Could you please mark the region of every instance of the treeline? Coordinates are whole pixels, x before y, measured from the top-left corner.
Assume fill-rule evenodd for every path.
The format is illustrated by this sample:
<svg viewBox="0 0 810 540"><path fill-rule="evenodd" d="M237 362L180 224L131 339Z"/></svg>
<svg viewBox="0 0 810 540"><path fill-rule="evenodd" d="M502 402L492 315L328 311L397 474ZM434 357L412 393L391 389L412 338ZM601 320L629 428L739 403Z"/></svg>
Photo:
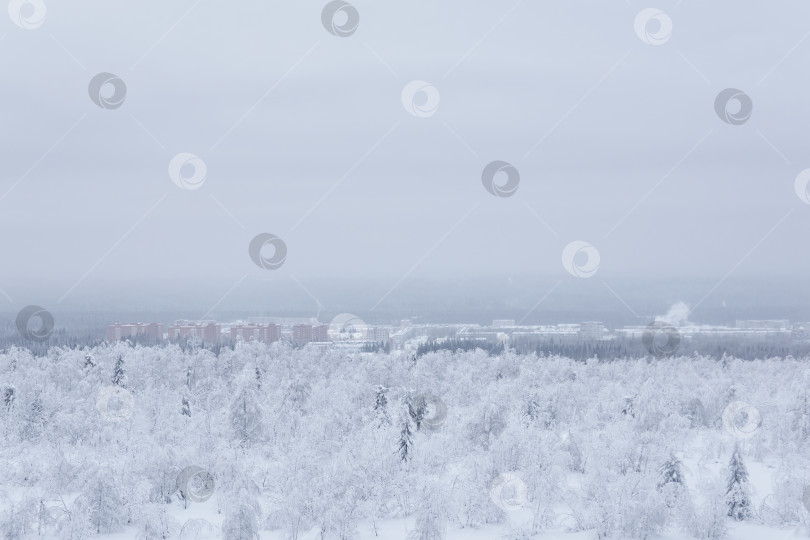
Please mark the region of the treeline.
<svg viewBox="0 0 810 540"><path fill-rule="evenodd" d="M491 356L495 356L503 353L505 348L503 342L494 343L468 339L449 339L437 340L433 339L419 345L417 349L416 356L418 358L430 352L435 352L445 350L453 352L462 351L466 352L480 349L487 352Z"/></svg>
<svg viewBox="0 0 810 540"><path fill-rule="evenodd" d="M757 339L722 336L683 336L672 354L682 356L698 355L719 358L728 356L746 360L780 357L810 357L810 340L791 340L783 336L773 336ZM640 338L615 337L603 340L589 340L576 337L541 338L534 336L519 336L508 342L508 348L519 354L546 356L558 355L580 361L595 357L604 360L609 360L655 356L652 352L646 349ZM50 348L78 349L101 346L106 340L87 334L57 329L43 342L28 341L14 331L0 332L0 350L8 350L13 347L25 348L37 357L46 356ZM431 338L418 346L414 356L419 357L429 352L444 351L473 351L480 348L491 356L500 354L506 349L503 342L455 338ZM218 354L223 347L233 350L237 343L229 341L213 344L178 338L167 343L179 346L182 351L204 348ZM167 342L144 336L136 336L121 340L136 346L161 346ZM359 349L365 353L391 353L390 342L366 343ZM288 344L293 349L305 348L307 344Z"/></svg>
<svg viewBox="0 0 810 540"><path fill-rule="evenodd" d="M682 338L673 354L681 356L699 355L720 358L728 356L746 360L780 357L810 357L810 341L790 341L782 339L760 340L723 337L700 337ZM655 356L654 352L647 350L640 339L628 339L620 336L607 340L552 339L540 340L522 336L512 341L511 346L518 354L557 355L581 361L596 357L602 360L606 360Z"/></svg>

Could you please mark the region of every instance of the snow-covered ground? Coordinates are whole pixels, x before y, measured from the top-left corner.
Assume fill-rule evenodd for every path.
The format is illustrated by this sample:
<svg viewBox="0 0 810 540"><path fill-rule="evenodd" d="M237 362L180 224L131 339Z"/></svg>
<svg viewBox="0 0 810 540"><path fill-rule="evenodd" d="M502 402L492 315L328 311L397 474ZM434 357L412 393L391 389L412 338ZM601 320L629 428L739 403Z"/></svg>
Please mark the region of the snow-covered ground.
<svg viewBox="0 0 810 540"><path fill-rule="evenodd" d="M18 348L0 354L0 464L0 530L4 538L233 538L296 539L351 538L486 539L699 538L780 539L808 537L808 511L803 500L810 477L810 404L806 395L810 376L807 361L789 358L749 361L695 357L577 362L566 358L441 351L415 359L405 355L353 354L242 343L218 354L192 348L109 345L90 350L53 349L44 358Z"/></svg>

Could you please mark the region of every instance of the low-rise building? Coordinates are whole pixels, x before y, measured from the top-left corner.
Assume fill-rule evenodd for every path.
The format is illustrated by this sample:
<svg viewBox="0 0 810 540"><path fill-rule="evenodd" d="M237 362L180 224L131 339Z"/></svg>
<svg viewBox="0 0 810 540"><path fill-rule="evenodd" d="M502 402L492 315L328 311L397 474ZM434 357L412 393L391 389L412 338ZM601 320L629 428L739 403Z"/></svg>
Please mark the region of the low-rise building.
<svg viewBox="0 0 810 540"><path fill-rule="evenodd" d="M117 323L109 325L107 338L109 342L118 341L123 339L145 337L145 338L157 341L164 339L163 325L159 323L134 323L126 324Z"/></svg>
<svg viewBox="0 0 810 540"><path fill-rule="evenodd" d="M178 321L168 327L168 339L172 341L190 339L198 339L205 345L212 345L220 342L221 332L221 326L213 322L200 322L194 323L187 321Z"/></svg>
<svg viewBox="0 0 810 540"><path fill-rule="evenodd" d="M791 329L788 319L778 319L774 320L736 320L735 327L739 329L754 330L782 330Z"/></svg>
<svg viewBox="0 0 810 540"><path fill-rule="evenodd" d="M322 325L301 324L293 325L292 340L294 344L301 344L315 342L329 342L329 337L328 331L329 329L329 325L321 324Z"/></svg>
<svg viewBox="0 0 810 540"><path fill-rule="evenodd" d="M390 332L389 328L383 327L370 327L368 330L368 339L376 343L388 343L390 340Z"/></svg>
<svg viewBox="0 0 810 540"><path fill-rule="evenodd" d="M239 324L231 326L229 330L230 340L235 341L241 339L245 341L258 341L266 343L272 343L281 340L281 329L279 325L271 323L266 325L258 324Z"/></svg>
<svg viewBox="0 0 810 540"><path fill-rule="evenodd" d="M601 322L589 321L580 324L579 334L583 339L592 340L598 340L604 338L608 333L604 325Z"/></svg>

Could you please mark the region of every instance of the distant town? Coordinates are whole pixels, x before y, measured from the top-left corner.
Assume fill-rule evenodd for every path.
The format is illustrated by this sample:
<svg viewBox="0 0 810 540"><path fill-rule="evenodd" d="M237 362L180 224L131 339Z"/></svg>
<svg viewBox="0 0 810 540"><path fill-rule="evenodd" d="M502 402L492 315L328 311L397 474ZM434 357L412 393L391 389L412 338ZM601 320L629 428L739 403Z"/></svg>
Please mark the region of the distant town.
<svg viewBox="0 0 810 540"><path fill-rule="evenodd" d="M470 324L417 324L407 318L396 325L367 325L361 319L344 313L328 323L306 318L256 317L227 323L210 320L196 321L180 320L168 326L158 323L117 323L109 325L106 338L111 342L126 340L155 343L165 341L197 344L204 347L254 341L268 344L281 341L297 346L312 346L325 349L336 348L349 351L390 350L414 351L428 343L441 343L446 341L498 345L509 348L518 344L551 343L566 345L598 344L602 342L626 342L639 341L650 331L651 325L632 326L610 329L600 322L592 321L569 324L543 325L522 325L511 319L494 319L490 325ZM778 320L737 320L734 326L699 325L685 321L674 323L659 321L655 329L677 334L679 340L699 340L703 338L740 343L768 342L774 344L788 344L795 341L807 341L809 324Z"/></svg>

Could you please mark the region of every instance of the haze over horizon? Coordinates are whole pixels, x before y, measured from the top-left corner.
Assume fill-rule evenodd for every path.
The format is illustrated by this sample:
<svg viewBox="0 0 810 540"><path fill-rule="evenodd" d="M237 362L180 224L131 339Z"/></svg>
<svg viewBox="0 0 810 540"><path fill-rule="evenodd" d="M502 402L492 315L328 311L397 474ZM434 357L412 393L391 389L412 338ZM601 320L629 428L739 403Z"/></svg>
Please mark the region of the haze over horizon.
<svg viewBox="0 0 810 540"><path fill-rule="evenodd" d="M654 47L640 39L632 24L643 6L628 3L497 4L474 6L461 2L357 5L363 19L349 40L324 32L321 2L226 5L192 1L175 4L112 5L98 0L80 0L70 7L48 4L47 18L37 31L24 31L7 18L0 24L5 161L5 175L0 181L0 221L7 231L0 280L0 312L37 302L51 310L158 309L204 311L221 299L221 309L267 310L275 303L287 310L313 311L312 303L350 305L349 294L357 294L355 310L409 313L411 300L429 301L437 288L453 286L437 296L457 305L459 297L498 316L516 303L526 310L561 281L546 305L587 309L590 297L615 309L657 313L679 300L713 311L731 305L762 313L810 318L802 308L810 252L803 248L810 212L794 191L794 178L810 165L805 134L810 114L802 93L785 89L807 88L809 47L802 45L809 5L798 2L774 11L727 1L707 5L664 1L673 28L665 43ZM745 125L724 124L715 112L715 98L726 88L741 88L753 101L753 113ZM288 248L282 268L260 269L248 256L248 243L259 233L277 234ZM570 274L560 262L565 246L580 240L598 249L598 272L588 280ZM493 196L482 187L482 168L499 159L519 170L519 188L509 197ZM184 151L198 156L207 171L199 189L179 189L169 176L169 162ZM100 73L111 73L126 85L123 102L101 107L88 96L88 84ZM430 105L421 93L406 105L401 94L411 81L426 81L435 90L439 105L419 117L406 109ZM108 83L95 99L115 97Z"/></svg>

